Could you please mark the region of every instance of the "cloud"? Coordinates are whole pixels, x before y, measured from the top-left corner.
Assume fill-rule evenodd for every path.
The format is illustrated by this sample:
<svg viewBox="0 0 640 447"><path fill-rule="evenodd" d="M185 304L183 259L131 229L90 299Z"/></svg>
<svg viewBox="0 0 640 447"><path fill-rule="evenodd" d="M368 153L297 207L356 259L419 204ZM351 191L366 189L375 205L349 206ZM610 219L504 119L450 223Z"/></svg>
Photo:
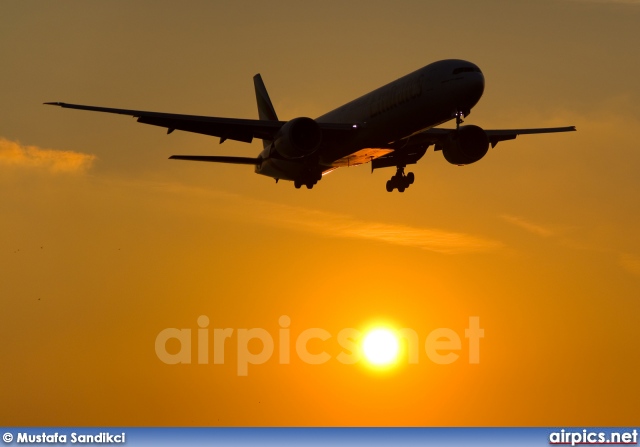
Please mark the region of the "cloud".
<svg viewBox="0 0 640 447"><path fill-rule="evenodd" d="M51 172L81 173L87 171L97 157L94 155L76 152L50 149L45 149L34 146L25 146L19 143L2 138L0 138L0 165L27 168L45 169Z"/></svg>
<svg viewBox="0 0 640 447"><path fill-rule="evenodd" d="M275 208L272 203L265 207L268 222L273 225L306 231L326 236L369 240L402 246L411 247L444 254L453 254L491 251L502 247L502 243L492 240L467 234L432 228L415 227L397 224L365 221L350 216L280 205Z"/></svg>
<svg viewBox="0 0 640 447"><path fill-rule="evenodd" d="M501 242L467 234L432 228L416 227L398 224L366 221L352 216L253 199L233 194L222 193L215 196L229 202L228 213L244 220L255 221L255 216L260 216L260 222L267 225L312 233L327 237L332 237L367 240L420 249L445 254L454 254L493 251L504 246Z"/></svg>
<svg viewBox="0 0 640 447"><path fill-rule="evenodd" d="M604 247L599 244L595 244L570 238L562 237L562 233L530 222L520 217L509 215L501 215L500 217L506 221L534 234L544 237L549 237L554 236L554 240L563 246L573 250L584 250L608 255L605 258L610 259L609 255L613 255L614 259L617 255L617 265L629 273L640 278L640 256L633 255L626 253L621 253L609 247Z"/></svg>
<svg viewBox="0 0 640 447"><path fill-rule="evenodd" d="M382 222L369 221L348 215L277 203L270 201L251 198L238 194L175 183L160 183L141 181L138 185L160 190L165 194L170 191L178 196L191 196L210 204L215 202L216 216L228 219L316 234L324 237L366 240L419 249L444 254L454 254L488 252L497 250L505 246L502 242L470 234L434 228L429 228Z"/></svg>
<svg viewBox="0 0 640 447"><path fill-rule="evenodd" d="M544 237L548 237L554 235L554 231L550 229L537 224L535 224L520 217L511 215L501 215L500 217L506 221L536 235Z"/></svg>
<svg viewBox="0 0 640 447"><path fill-rule="evenodd" d="M621 254L619 258L619 263L622 267L630 273L636 276L640 276L640 257L628 254Z"/></svg>
<svg viewBox="0 0 640 447"><path fill-rule="evenodd" d="M502 244L498 242L466 234L431 228L424 228L378 222L369 222L348 216L301 209L290 208L283 213L274 214L271 221L277 225L301 229L324 235L358 239L364 239L447 254L487 251L499 248Z"/></svg>

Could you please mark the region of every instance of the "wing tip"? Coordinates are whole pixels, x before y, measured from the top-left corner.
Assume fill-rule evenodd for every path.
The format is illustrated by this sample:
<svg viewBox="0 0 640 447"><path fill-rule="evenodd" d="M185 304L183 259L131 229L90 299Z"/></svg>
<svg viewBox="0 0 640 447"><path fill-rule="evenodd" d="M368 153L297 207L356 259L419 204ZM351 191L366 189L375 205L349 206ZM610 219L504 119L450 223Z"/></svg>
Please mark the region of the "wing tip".
<svg viewBox="0 0 640 447"><path fill-rule="evenodd" d="M62 106L65 104L61 102L44 102L43 105L47 105Z"/></svg>

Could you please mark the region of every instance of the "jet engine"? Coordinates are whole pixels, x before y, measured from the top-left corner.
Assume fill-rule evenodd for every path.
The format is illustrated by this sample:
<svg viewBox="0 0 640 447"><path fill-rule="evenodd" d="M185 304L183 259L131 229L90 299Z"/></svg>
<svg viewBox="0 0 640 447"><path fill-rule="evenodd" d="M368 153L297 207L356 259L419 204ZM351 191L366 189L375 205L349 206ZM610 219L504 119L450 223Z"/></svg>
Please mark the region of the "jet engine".
<svg viewBox="0 0 640 447"><path fill-rule="evenodd" d="M449 163L461 166L473 163L478 161L484 157L488 151L489 145L489 141L487 136L483 129L474 125L462 126L455 131L451 132L448 139L442 144L442 152L445 158Z"/></svg>
<svg viewBox="0 0 640 447"><path fill-rule="evenodd" d="M300 117L289 121L283 125L274 140L274 146L276 151L282 156L287 159L292 159L301 158L311 154L318 149L322 140L322 132L319 126L313 119L305 117Z"/></svg>

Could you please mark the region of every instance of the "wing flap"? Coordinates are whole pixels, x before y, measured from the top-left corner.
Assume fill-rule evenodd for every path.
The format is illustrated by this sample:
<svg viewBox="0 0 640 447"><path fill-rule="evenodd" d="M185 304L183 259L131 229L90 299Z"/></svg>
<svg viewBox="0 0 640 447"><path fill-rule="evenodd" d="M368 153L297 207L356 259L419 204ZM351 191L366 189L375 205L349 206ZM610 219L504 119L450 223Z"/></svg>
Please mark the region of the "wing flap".
<svg viewBox="0 0 640 447"><path fill-rule="evenodd" d="M410 145L401 149L397 149L392 152L371 161L371 167L372 171L376 169L387 167L391 167L404 166L417 163L425 154L429 145L419 145Z"/></svg>
<svg viewBox="0 0 640 447"><path fill-rule="evenodd" d="M262 129L251 126L241 123L220 123L178 118L158 117L141 116L136 120L141 123L167 128L171 132L174 130L178 130L218 137L220 137L222 142L227 139L250 143L254 138L271 139L279 127Z"/></svg>

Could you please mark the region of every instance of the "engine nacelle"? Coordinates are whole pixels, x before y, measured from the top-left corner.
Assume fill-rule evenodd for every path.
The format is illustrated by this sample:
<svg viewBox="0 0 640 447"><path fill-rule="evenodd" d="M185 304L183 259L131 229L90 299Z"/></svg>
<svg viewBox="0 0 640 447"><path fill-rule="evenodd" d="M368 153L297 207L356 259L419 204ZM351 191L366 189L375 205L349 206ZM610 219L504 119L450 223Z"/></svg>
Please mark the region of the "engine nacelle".
<svg viewBox="0 0 640 447"><path fill-rule="evenodd" d="M289 159L301 158L311 154L318 149L322 140L322 132L318 124L313 119L305 117L300 117L289 121L284 124L276 136L274 143L275 150L283 157Z"/></svg>
<svg viewBox="0 0 640 447"><path fill-rule="evenodd" d="M489 141L487 136L483 129L474 125L466 125L451 133L447 141L443 143L442 152L445 158L449 163L462 166L476 162L483 158L488 151L489 145Z"/></svg>

